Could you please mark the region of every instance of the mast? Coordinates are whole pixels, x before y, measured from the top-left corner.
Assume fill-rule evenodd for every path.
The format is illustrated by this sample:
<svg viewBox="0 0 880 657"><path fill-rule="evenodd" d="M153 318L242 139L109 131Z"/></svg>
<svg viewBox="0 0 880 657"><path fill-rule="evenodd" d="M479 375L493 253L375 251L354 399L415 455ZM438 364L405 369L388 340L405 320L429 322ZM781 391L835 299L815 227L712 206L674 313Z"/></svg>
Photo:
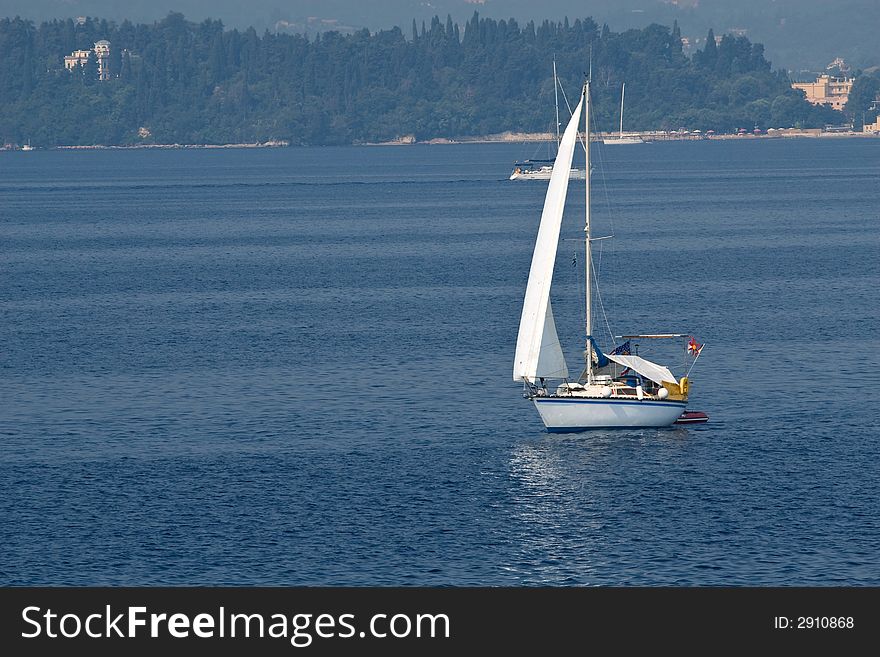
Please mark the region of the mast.
<svg viewBox="0 0 880 657"><path fill-rule="evenodd" d="M556 65L555 59L554 57L553 66L554 92L556 113L556 142L558 148L560 141L560 124L559 115L558 92L558 87Z"/></svg>
<svg viewBox="0 0 880 657"><path fill-rule="evenodd" d="M620 120L619 135L621 139L623 136L623 121L624 101L625 85L625 81L622 85L621 99Z"/></svg>
<svg viewBox="0 0 880 657"><path fill-rule="evenodd" d="M585 274L586 316L585 322L586 336L587 383L592 382L592 320L591 297L591 256L590 233L590 154L589 147L590 125L589 121L590 111L589 97L590 83L589 78L583 88L584 116L585 178Z"/></svg>

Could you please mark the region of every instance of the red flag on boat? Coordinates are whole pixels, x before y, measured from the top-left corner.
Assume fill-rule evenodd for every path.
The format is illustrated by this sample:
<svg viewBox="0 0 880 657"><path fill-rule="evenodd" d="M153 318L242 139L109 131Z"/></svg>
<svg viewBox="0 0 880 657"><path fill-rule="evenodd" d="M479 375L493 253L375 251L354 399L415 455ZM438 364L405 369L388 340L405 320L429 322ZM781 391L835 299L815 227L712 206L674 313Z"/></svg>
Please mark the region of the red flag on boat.
<svg viewBox="0 0 880 657"><path fill-rule="evenodd" d="M688 353L696 357L699 355L703 347L703 345L697 342L693 336L691 336L687 346Z"/></svg>

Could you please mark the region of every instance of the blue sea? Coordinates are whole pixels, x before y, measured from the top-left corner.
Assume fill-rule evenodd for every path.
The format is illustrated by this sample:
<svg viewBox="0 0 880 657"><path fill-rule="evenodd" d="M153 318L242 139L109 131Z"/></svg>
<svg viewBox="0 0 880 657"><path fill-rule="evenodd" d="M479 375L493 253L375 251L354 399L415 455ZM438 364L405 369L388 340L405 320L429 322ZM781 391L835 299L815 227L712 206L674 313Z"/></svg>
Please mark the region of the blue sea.
<svg viewBox="0 0 880 657"><path fill-rule="evenodd" d="M691 409L709 413L707 425L550 435L511 374L519 316L546 183L507 181L514 160L535 155L530 144L494 144L388 147L0 152L0 581L6 585L831 586L880 586L880 410L874 392L880 362L880 139L826 139L666 142L595 149L593 203L595 243L603 312L596 317L603 334L683 332L706 345L691 372ZM573 182L554 281L554 312L573 370L583 341L583 189ZM679 375L688 361L667 362Z"/></svg>

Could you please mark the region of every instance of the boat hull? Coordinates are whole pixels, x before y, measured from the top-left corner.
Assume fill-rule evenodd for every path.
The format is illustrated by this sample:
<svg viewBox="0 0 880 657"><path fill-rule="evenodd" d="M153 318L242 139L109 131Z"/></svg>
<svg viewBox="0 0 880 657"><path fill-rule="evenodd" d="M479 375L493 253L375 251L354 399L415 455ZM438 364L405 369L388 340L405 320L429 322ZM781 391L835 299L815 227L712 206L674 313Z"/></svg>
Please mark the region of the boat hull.
<svg viewBox="0 0 880 657"><path fill-rule="evenodd" d="M609 399L566 397L534 397L533 401L544 424L549 432L571 432L599 428L670 427L682 414L686 406L685 401L618 399Z"/></svg>
<svg viewBox="0 0 880 657"><path fill-rule="evenodd" d="M552 173L552 168L548 168L547 170L525 170L512 173L509 179L512 180L549 180ZM572 169L569 180L584 180L585 178L584 170Z"/></svg>
<svg viewBox="0 0 880 657"><path fill-rule="evenodd" d="M621 138L611 138L603 139L603 143L607 145L624 144L639 144L646 143L641 138L635 137L625 137Z"/></svg>

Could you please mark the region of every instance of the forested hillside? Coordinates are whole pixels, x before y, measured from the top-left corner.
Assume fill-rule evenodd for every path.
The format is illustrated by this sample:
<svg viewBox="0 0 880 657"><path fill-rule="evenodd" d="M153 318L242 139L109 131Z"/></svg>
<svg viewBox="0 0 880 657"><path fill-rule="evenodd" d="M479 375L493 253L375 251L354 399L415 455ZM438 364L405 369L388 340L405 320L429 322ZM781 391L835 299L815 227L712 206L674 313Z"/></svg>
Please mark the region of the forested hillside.
<svg viewBox="0 0 880 657"><path fill-rule="evenodd" d="M316 37L228 30L217 20L193 24L176 12L152 25L117 24L96 19L53 21L38 25L19 19L0 19L0 141L5 142L62 145L158 143L224 143L287 140L294 144L343 144L381 141L412 134L418 139L462 137L512 131L550 131L554 122L552 64L555 57L563 87L574 95L591 63L596 117L600 130L617 127L621 83L626 83L626 128L635 130L687 128L728 132L743 127L811 127L844 121L839 113L811 106L763 56L763 47L742 37L724 36L717 45L711 33L706 47L689 58L683 54L677 27L656 26L616 33L587 19L537 24L481 18L476 14L463 26L435 18L429 23L371 34L366 30L348 35L328 32ZM94 54L82 65L66 71L63 58L76 50L89 50L101 39L110 41L110 56L103 63L110 79L100 80Z"/></svg>

